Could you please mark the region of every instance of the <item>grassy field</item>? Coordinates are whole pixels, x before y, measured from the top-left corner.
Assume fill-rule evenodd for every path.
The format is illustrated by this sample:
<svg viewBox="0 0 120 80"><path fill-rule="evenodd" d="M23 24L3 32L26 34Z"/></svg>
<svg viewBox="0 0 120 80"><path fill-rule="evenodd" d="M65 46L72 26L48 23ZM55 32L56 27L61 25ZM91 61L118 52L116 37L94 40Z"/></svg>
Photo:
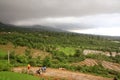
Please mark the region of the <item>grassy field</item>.
<svg viewBox="0 0 120 80"><path fill-rule="evenodd" d="M75 49L71 47L64 47L66 48L60 47L59 51L63 52L67 55L74 55L75 53Z"/></svg>
<svg viewBox="0 0 120 80"><path fill-rule="evenodd" d="M43 76L39 77L26 74L17 73L13 72L7 72L9 71L3 72L4 71L0 72L0 80L68 80L64 78L55 77Z"/></svg>
<svg viewBox="0 0 120 80"><path fill-rule="evenodd" d="M43 80L37 77L31 76L33 75L23 74L11 72L0 72L0 80Z"/></svg>

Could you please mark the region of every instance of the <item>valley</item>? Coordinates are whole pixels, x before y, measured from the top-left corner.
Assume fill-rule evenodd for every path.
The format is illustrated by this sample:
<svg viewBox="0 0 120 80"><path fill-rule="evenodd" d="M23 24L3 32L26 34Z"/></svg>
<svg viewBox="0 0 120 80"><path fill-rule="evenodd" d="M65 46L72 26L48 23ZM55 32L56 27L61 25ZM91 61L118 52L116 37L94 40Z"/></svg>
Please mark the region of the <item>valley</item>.
<svg viewBox="0 0 120 80"><path fill-rule="evenodd" d="M57 80L61 80L65 77L65 79L70 80L113 80L113 78L117 78L119 80L120 78L120 54L119 56L120 50L120 43L113 42L116 41L120 41L119 38L104 37L102 36L84 34L80 34L65 32L60 32L45 30L37 28L37 30L33 28L13 27L9 29L8 25L0 24L5 26L1 28L0 29L0 71L5 71L12 72L10 71L19 72L29 64L33 67L33 72L37 70L39 66L46 66L48 72L44 73L43 76L44 74L43 79L48 80L44 77L52 77L51 80L56 80L55 78L57 77ZM62 68L66 70L59 70L59 68ZM8 52L9 54L9 63L8 60ZM42 79L40 76L36 76L41 79ZM67 78L69 77L70 79Z"/></svg>

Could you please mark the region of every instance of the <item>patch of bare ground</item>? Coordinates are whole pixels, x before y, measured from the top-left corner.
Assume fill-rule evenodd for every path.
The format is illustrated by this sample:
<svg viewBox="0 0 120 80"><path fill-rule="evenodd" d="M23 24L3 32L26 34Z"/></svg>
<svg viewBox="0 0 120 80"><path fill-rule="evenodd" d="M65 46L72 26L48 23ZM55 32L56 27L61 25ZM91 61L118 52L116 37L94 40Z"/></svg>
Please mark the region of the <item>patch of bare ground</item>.
<svg viewBox="0 0 120 80"><path fill-rule="evenodd" d="M91 66L98 65L100 62L104 68L110 69L115 71L119 71L120 73L120 64L106 61L102 61L91 59L84 59L86 60L76 63L71 64L73 65L77 65L75 66L82 65Z"/></svg>
<svg viewBox="0 0 120 80"><path fill-rule="evenodd" d="M88 74L85 74L77 72L72 72L70 71L57 69L47 68L47 71L46 72L42 74L42 78L44 76L45 77L50 76L48 77L53 77L57 78L53 80L59 80L59 78L60 78L64 79L62 78L69 80L114 80L111 78L106 78L92 75ZM17 72L22 72L22 70L27 70L27 68L25 67L17 67L12 69L14 70L12 71ZM32 67L31 70L34 74L36 71L37 69L38 71L39 67Z"/></svg>
<svg viewBox="0 0 120 80"><path fill-rule="evenodd" d="M48 55L50 54L47 52L41 51L43 50L34 49L30 49L26 47L22 46L24 47L19 46L15 47L12 43L8 43L7 45L0 45L0 50L2 50L7 53L7 51L11 51L10 52L14 51L16 55L17 54L20 54L18 55L24 54L26 49L30 50L31 54L32 52L32 57L41 56L43 58Z"/></svg>
<svg viewBox="0 0 120 80"><path fill-rule="evenodd" d="M102 64L102 66L108 69L109 69L120 72L120 64L110 62L106 61L103 61Z"/></svg>
<svg viewBox="0 0 120 80"><path fill-rule="evenodd" d="M85 60L78 63L73 63L73 65L77 65L75 66L82 65L91 66L98 65L98 64L97 60L91 59L85 59Z"/></svg>

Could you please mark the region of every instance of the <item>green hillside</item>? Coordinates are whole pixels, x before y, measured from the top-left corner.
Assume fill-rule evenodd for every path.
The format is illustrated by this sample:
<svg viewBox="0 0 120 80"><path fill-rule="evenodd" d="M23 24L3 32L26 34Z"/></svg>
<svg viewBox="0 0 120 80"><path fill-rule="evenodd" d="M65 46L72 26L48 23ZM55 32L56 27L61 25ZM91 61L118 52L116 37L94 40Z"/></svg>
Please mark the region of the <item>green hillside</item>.
<svg viewBox="0 0 120 80"><path fill-rule="evenodd" d="M4 31L1 30L3 28L0 28L0 40L0 44L7 44L9 42L13 43L16 46L14 47L19 46L26 46L30 48L34 48L43 50L49 52L57 49L58 48L64 47L64 48L68 47L73 48L76 50L77 49L91 49L95 50L110 51L120 52L120 43L117 43L111 40L104 37L91 35L79 34L63 32L59 32L45 31L46 30L40 31L35 31L34 28L31 32L31 29L27 28L29 29L23 28L17 28L11 27L10 31L9 33L9 29L4 27Z"/></svg>
<svg viewBox="0 0 120 80"><path fill-rule="evenodd" d="M89 66L71 66L71 64L76 62L80 62L88 58L90 58L108 61L113 62L120 63L120 56L110 57L103 55L86 55L88 56L83 55L83 50L88 49L105 51L114 52L120 52L120 44L119 39L117 42L112 39L107 37L83 34L78 34L66 32L57 32L45 30L39 30L39 27L37 30L33 28L25 28L8 26L1 24L0 29L0 65L4 65L6 67L1 67L0 70L3 71L8 71L11 67L20 66L27 66L25 65L30 64L33 66L44 66L55 68L63 67L69 70L82 72L87 73L96 74L94 75L99 75L107 77L116 76L119 78L120 78L119 73L111 70L105 69L101 64L93 66L87 67ZM12 49L10 52L10 64L7 63L7 51L4 51L8 49ZM33 50L37 50L37 54L31 54L31 53ZM2 62L3 60L6 62L5 64ZM99 71L94 71L94 70L98 70ZM44 57L40 56L43 55ZM35 56L35 57L32 56L36 55ZM13 45L12 47L10 46ZM9 48L8 46L9 44ZM20 51L20 55L19 53ZM46 54L47 52L47 56Z"/></svg>

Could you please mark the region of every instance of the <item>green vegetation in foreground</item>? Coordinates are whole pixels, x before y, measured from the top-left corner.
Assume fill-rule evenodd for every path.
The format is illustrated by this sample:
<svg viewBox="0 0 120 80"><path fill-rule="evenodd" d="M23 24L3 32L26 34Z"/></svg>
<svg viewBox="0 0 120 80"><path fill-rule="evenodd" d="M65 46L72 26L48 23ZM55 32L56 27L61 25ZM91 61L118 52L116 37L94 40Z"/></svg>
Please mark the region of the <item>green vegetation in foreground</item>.
<svg viewBox="0 0 120 80"><path fill-rule="evenodd" d="M0 72L0 80L43 80L37 77L31 76L33 75L23 74L11 72Z"/></svg>
<svg viewBox="0 0 120 80"><path fill-rule="evenodd" d="M31 75L19 73L11 72L5 71L6 72L1 71L3 72L0 72L0 80L54 80L58 78L51 77L39 77ZM59 78L57 79L60 80L68 80L64 78Z"/></svg>

